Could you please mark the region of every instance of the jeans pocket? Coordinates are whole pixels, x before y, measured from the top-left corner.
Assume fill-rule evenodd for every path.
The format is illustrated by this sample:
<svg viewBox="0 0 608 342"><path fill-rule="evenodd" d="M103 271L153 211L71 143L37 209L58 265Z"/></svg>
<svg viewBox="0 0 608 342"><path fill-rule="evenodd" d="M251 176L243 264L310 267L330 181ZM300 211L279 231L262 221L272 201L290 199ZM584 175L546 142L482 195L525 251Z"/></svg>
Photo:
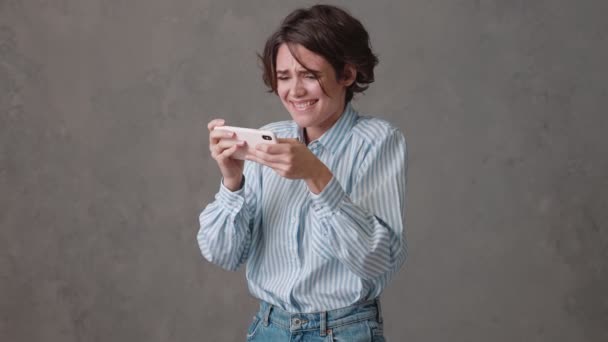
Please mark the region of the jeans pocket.
<svg viewBox="0 0 608 342"><path fill-rule="evenodd" d="M371 332L372 342L385 342L385 339L383 333L383 324L378 322L374 320L368 320L367 323Z"/></svg>
<svg viewBox="0 0 608 342"><path fill-rule="evenodd" d="M257 315L253 317L253 320L248 329L246 337L247 337L247 341L250 341L255 335L258 330L259 327L261 322L261 320Z"/></svg>
<svg viewBox="0 0 608 342"><path fill-rule="evenodd" d="M366 321L361 321L357 322L344 325L340 326L329 329L327 341L336 342L368 342L375 341L372 334L371 330Z"/></svg>

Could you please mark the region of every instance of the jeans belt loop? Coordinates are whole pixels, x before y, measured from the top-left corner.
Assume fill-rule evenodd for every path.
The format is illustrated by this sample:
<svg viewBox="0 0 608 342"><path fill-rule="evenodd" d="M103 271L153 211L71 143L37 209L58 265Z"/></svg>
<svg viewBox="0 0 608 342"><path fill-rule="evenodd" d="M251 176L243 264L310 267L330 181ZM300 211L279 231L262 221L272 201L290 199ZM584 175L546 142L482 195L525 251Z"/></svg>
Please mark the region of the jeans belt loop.
<svg viewBox="0 0 608 342"><path fill-rule="evenodd" d="M377 314L377 322L381 324L383 323L382 316L382 312L381 308L380 299L379 297L376 298Z"/></svg>
<svg viewBox="0 0 608 342"><path fill-rule="evenodd" d="M266 328L269 324L269 317L273 306L272 304L268 304L268 306L265 311L264 316L264 318L263 323Z"/></svg>
<svg viewBox="0 0 608 342"><path fill-rule="evenodd" d="M327 312L324 311L320 313L320 336L322 337L326 336L327 328Z"/></svg>

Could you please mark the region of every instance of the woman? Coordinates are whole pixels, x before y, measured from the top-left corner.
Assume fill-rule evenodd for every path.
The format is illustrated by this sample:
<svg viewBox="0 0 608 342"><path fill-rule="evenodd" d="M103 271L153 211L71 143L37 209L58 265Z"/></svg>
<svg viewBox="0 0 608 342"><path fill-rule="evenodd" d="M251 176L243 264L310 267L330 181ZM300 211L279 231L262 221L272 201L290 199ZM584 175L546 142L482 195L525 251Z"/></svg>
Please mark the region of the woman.
<svg viewBox="0 0 608 342"><path fill-rule="evenodd" d="M232 137L231 133L213 129L224 124L224 120L216 119L208 123L211 154L218 164L223 177L216 199L201 212L198 242L205 259L226 269L234 270L246 262L246 274L251 294L260 300L260 308L248 330L247 341L289 341L293 338L314 341L384 341L379 296L406 259L407 252L404 228L406 181L406 146L404 136L386 121L359 115L350 103L354 94L365 90L374 79L373 70L378 61L370 48L369 35L359 21L338 7L317 5L307 9L298 9L287 16L277 31L268 38L262 57L265 84L279 97L293 120L268 124L263 129L273 131L279 138L279 144L260 144L249 153L245 162L230 157L244 146L244 142L231 143L221 139Z"/></svg>

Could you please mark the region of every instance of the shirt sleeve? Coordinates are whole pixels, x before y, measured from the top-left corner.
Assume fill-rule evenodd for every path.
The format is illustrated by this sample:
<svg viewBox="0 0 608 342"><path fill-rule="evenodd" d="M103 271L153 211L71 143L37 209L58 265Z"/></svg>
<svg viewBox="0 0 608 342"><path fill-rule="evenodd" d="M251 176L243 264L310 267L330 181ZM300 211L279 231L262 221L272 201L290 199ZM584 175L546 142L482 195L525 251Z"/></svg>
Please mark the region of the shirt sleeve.
<svg viewBox="0 0 608 342"><path fill-rule="evenodd" d="M405 216L407 160L407 153L405 139L399 130L395 130L376 145L371 147L359 170L359 174L350 195L346 194L338 180L334 176L321 193L315 195L311 192L312 202L312 209L318 221L314 228L312 245L319 254L328 258L335 257L361 278L370 279L396 272L405 261L407 254L407 245L405 235Z"/></svg>
<svg viewBox="0 0 608 342"><path fill-rule="evenodd" d="M215 196L215 200L206 207L199 216L200 228L197 235L198 244L203 256L210 262L228 270L234 271L247 260L251 243L251 238L254 227L254 219L257 201L256 194L260 192L256 191L257 182L257 169L253 163L246 161L244 171L244 183L240 190L232 192L221 183L219 191Z"/></svg>

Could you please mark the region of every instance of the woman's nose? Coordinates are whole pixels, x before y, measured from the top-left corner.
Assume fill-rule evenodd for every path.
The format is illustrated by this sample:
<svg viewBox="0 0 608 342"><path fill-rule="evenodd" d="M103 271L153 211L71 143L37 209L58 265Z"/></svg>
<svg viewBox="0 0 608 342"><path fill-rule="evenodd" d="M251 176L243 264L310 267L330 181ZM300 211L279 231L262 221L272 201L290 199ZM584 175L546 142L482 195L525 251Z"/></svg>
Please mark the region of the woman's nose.
<svg viewBox="0 0 608 342"><path fill-rule="evenodd" d="M306 90L302 83L299 79L296 79L293 84L291 89L293 96L298 97L304 96L306 94Z"/></svg>

